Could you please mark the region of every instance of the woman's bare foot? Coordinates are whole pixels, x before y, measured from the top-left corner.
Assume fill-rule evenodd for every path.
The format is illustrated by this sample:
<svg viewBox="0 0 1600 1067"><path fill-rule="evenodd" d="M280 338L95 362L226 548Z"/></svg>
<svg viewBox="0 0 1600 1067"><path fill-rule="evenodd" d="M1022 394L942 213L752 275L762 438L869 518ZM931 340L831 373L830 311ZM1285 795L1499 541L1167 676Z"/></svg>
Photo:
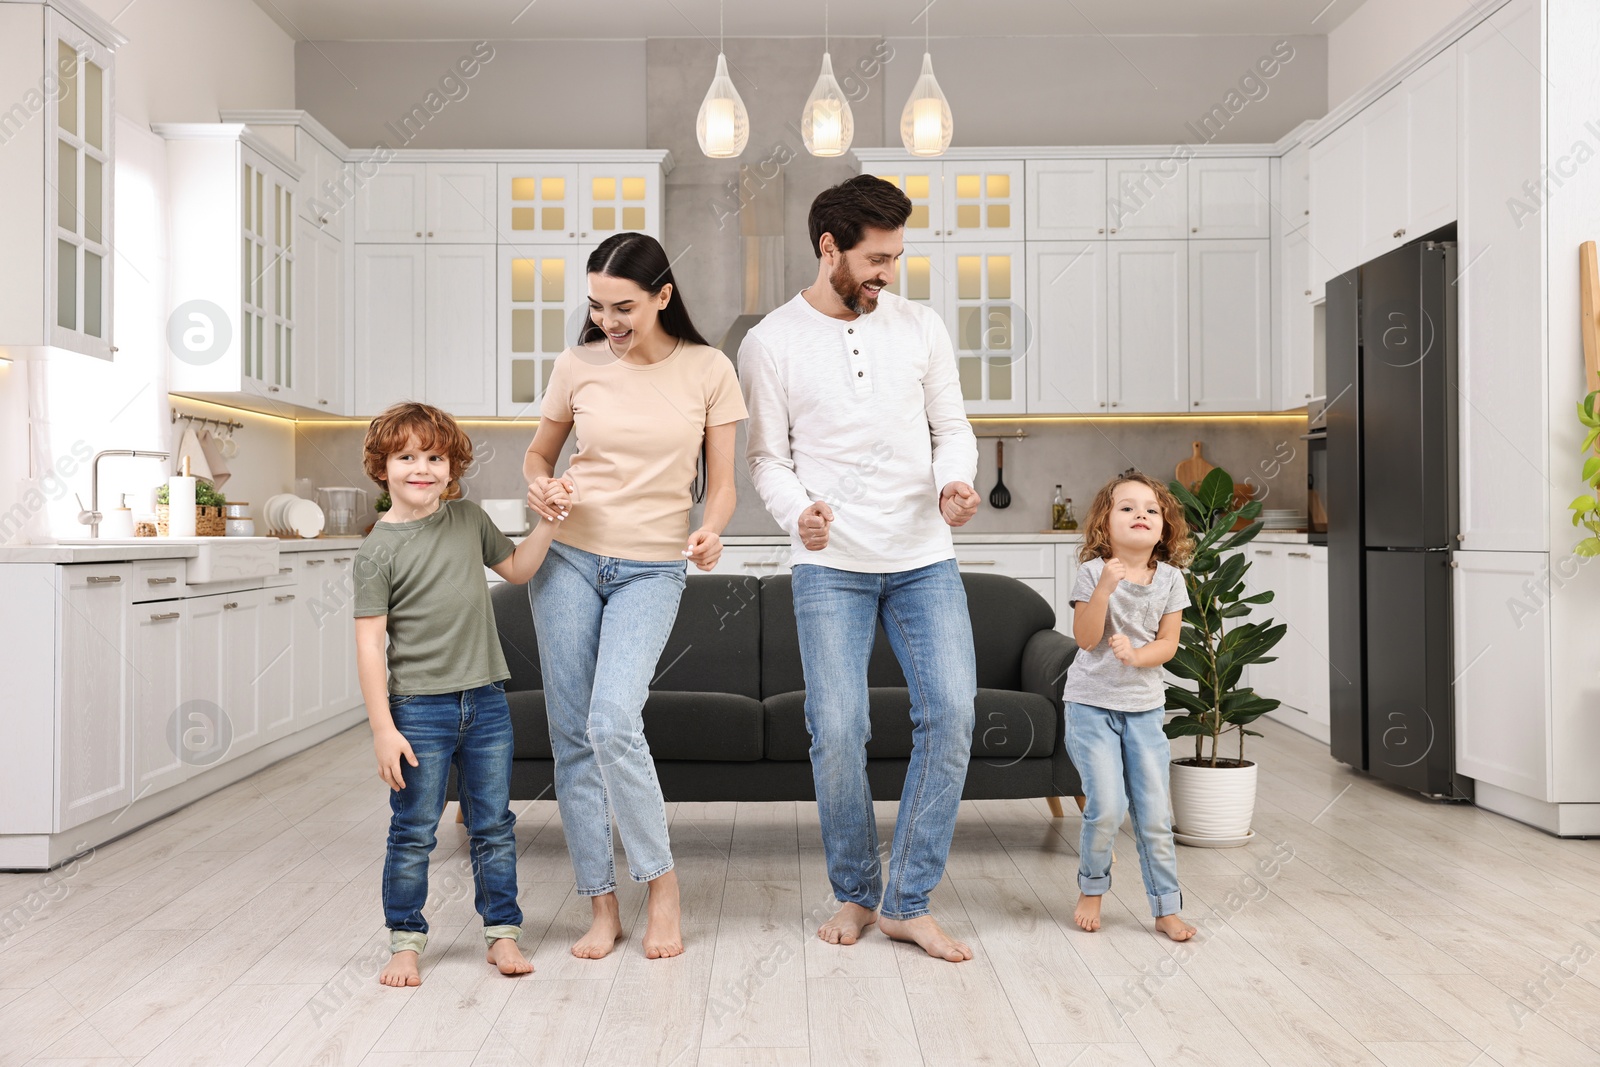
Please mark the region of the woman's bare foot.
<svg viewBox="0 0 1600 1067"><path fill-rule="evenodd" d="M397 987L416 986L420 985L420 977L418 969L418 953L411 950L403 950L394 953L380 974L379 979L380 983L389 986Z"/></svg>
<svg viewBox="0 0 1600 1067"><path fill-rule="evenodd" d="M510 938L498 938L487 947L487 962L497 967L503 975L513 976L531 973L534 969L520 949L517 942Z"/></svg>
<svg viewBox="0 0 1600 1067"><path fill-rule="evenodd" d="M1196 928L1182 920L1177 914L1169 914L1155 919L1155 927L1171 939L1180 942L1188 940L1196 934Z"/></svg>
<svg viewBox="0 0 1600 1067"><path fill-rule="evenodd" d="M951 937L942 930L931 915L924 915L913 919L901 920L880 917L879 924L884 933L892 939L917 943L931 956L953 962L961 962L974 958L971 949L964 943Z"/></svg>
<svg viewBox="0 0 1600 1067"><path fill-rule="evenodd" d="M650 882L647 904L647 925L643 941L644 953L647 959L669 958L683 953L681 922L679 886L675 871L669 871Z"/></svg>
<svg viewBox="0 0 1600 1067"><path fill-rule="evenodd" d="M864 931L877 921L877 913L853 903L843 903L833 917L823 924L818 931L818 937L827 943L839 945L854 945Z"/></svg>
<svg viewBox="0 0 1600 1067"><path fill-rule="evenodd" d="M1082 929L1088 932L1094 932L1100 929L1100 921L1102 897L1098 895L1081 894L1074 915L1074 921Z"/></svg>
<svg viewBox="0 0 1600 1067"><path fill-rule="evenodd" d="M570 949L573 956L584 959L600 959L608 955L622 933L619 908L615 892L591 897L593 915L591 927Z"/></svg>

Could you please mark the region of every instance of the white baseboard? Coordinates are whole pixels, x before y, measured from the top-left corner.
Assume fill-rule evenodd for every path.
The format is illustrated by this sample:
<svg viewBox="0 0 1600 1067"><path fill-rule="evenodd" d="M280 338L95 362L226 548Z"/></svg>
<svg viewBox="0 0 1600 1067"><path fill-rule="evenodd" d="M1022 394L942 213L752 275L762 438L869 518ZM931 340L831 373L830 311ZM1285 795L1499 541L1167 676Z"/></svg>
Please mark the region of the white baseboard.
<svg viewBox="0 0 1600 1067"><path fill-rule="evenodd" d="M1325 744L1330 742L1330 724L1326 722L1319 722L1311 718L1307 713L1287 705L1281 705L1278 709L1267 713L1265 717L1272 721L1288 726Z"/></svg>
<svg viewBox="0 0 1600 1067"><path fill-rule="evenodd" d="M1474 802L1477 806L1561 837L1579 837L1600 836L1600 804L1567 804L1542 801L1478 780L1474 789Z"/></svg>

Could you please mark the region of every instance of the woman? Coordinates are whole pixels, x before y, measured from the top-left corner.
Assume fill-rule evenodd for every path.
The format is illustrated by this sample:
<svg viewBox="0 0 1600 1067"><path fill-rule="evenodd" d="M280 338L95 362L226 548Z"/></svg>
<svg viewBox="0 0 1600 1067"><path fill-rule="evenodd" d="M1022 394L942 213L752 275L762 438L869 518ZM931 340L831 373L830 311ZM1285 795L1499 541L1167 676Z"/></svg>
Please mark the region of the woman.
<svg viewBox="0 0 1600 1067"><path fill-rule="evenodd" d="M607 955L622 932L615 887L611 824L614 817L632 879L650 884L644 950L649 959L681 954L678 883L673 867L662 795L642 726L642 707L678 609L688 561L709 572L721 554L720 535L735 509L734 462L736 424L747 416L731 362L694 329L661 244L645 234L623 233L605 240L587 260L590 316L578 344L558 356L541 404L541 420L525 459L529 505L546 520L560 522L546 564L528 585L540 651L561 818L580 894L592 897L593 925L571 950L576 957L597 959ZM697 463L703 454L707 480L703 523L691 533L687 527ZM576 427L578 448L561 480L552 476L562 446ZM557 510L563 488L571 497L570 511Z"/></svg>

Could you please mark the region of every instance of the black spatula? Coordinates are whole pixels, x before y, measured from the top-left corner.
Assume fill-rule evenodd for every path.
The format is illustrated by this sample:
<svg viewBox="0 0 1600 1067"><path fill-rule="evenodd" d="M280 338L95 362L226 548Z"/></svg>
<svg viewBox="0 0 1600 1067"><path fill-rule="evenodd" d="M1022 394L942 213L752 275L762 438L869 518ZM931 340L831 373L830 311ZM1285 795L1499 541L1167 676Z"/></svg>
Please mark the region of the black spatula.
<svg viewBox="0 0 1600 1067"><path fill-rule="evenodd" d="M1003 441L997 441L997 480L989 498L992 507L996 509L1003 509L1008 508L1011 502L1011 495L1003 482Z"/></svg>

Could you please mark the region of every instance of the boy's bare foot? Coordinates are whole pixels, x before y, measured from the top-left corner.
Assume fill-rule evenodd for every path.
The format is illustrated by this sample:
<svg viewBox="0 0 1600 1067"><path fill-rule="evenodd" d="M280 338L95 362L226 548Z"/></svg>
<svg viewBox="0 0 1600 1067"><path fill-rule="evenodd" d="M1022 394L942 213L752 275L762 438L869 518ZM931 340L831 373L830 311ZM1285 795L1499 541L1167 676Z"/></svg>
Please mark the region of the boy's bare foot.
<svg viewBox="0 0 1600 1067"><path fill-rule="evenodd" d="M1094 932L1100 929L1100 919L1102 898L1098 895L1081 894L1074 915L1074 921L1082 929L1088 932Z"/></svg>
<svg viewBox="0 0 1600 1067"><path fill-rule="evenodd" d="M389 986L397 987L416 986L420 985L420 977L418 969L418 953L411 950L403 950L394 953L380 974L379 979L380 983Z"/></svg>
<svg viewBox="0 0 1600 1067"><path fill-rule="evenodd" d="M857 904L847 902L842 904L834 916L822 925L818 931L818 937L827 943L839 945L854 945L863 932L877 921L876 913Z"/></svg>
<svg viewBox="0 0 1600 1067"><path fill-rule="evenodd" d="M1180 942L1188 940L1196 934L1196 928L1182 920L1177 914L1169 914L1155 919L1155 927L1174 941Z"/></svg>
<svg viewBox="0 0 1600 1067"><path fill-rule="evenodd" d="M917 943L931 956L953 962L961 962L974 958L971 949L964 943L951 937L942 930L931 915L924 915L913 919L901 920L880 917L879 924L884 933L892 939Z"/></svg>
<svg viewBox="0 0 1600 1067"><path fill-rule="evenodd" d="M680 900L678 880L675 871L669 871L650 882L647 904L647 925L643 941L644 955L650 959L666 958L680 955L683 951L680 921Z"/></svg>
<svg viewBox="0 0 1600 1067"><path fill-rule="evenodd" d="M573 956L584 959L600 959L608 955L622 933L618 902L614 892L591 897L593 914L591 928L570 948Z"/></svg>
<svg viewBox="0 0 1600 1067"><path fill-rule="evenodd" d="M535 969L522 953L516 941L510 938L498 938L487 947L487 963L497 967L501 974L512 976L530 973Z"/></svg>

